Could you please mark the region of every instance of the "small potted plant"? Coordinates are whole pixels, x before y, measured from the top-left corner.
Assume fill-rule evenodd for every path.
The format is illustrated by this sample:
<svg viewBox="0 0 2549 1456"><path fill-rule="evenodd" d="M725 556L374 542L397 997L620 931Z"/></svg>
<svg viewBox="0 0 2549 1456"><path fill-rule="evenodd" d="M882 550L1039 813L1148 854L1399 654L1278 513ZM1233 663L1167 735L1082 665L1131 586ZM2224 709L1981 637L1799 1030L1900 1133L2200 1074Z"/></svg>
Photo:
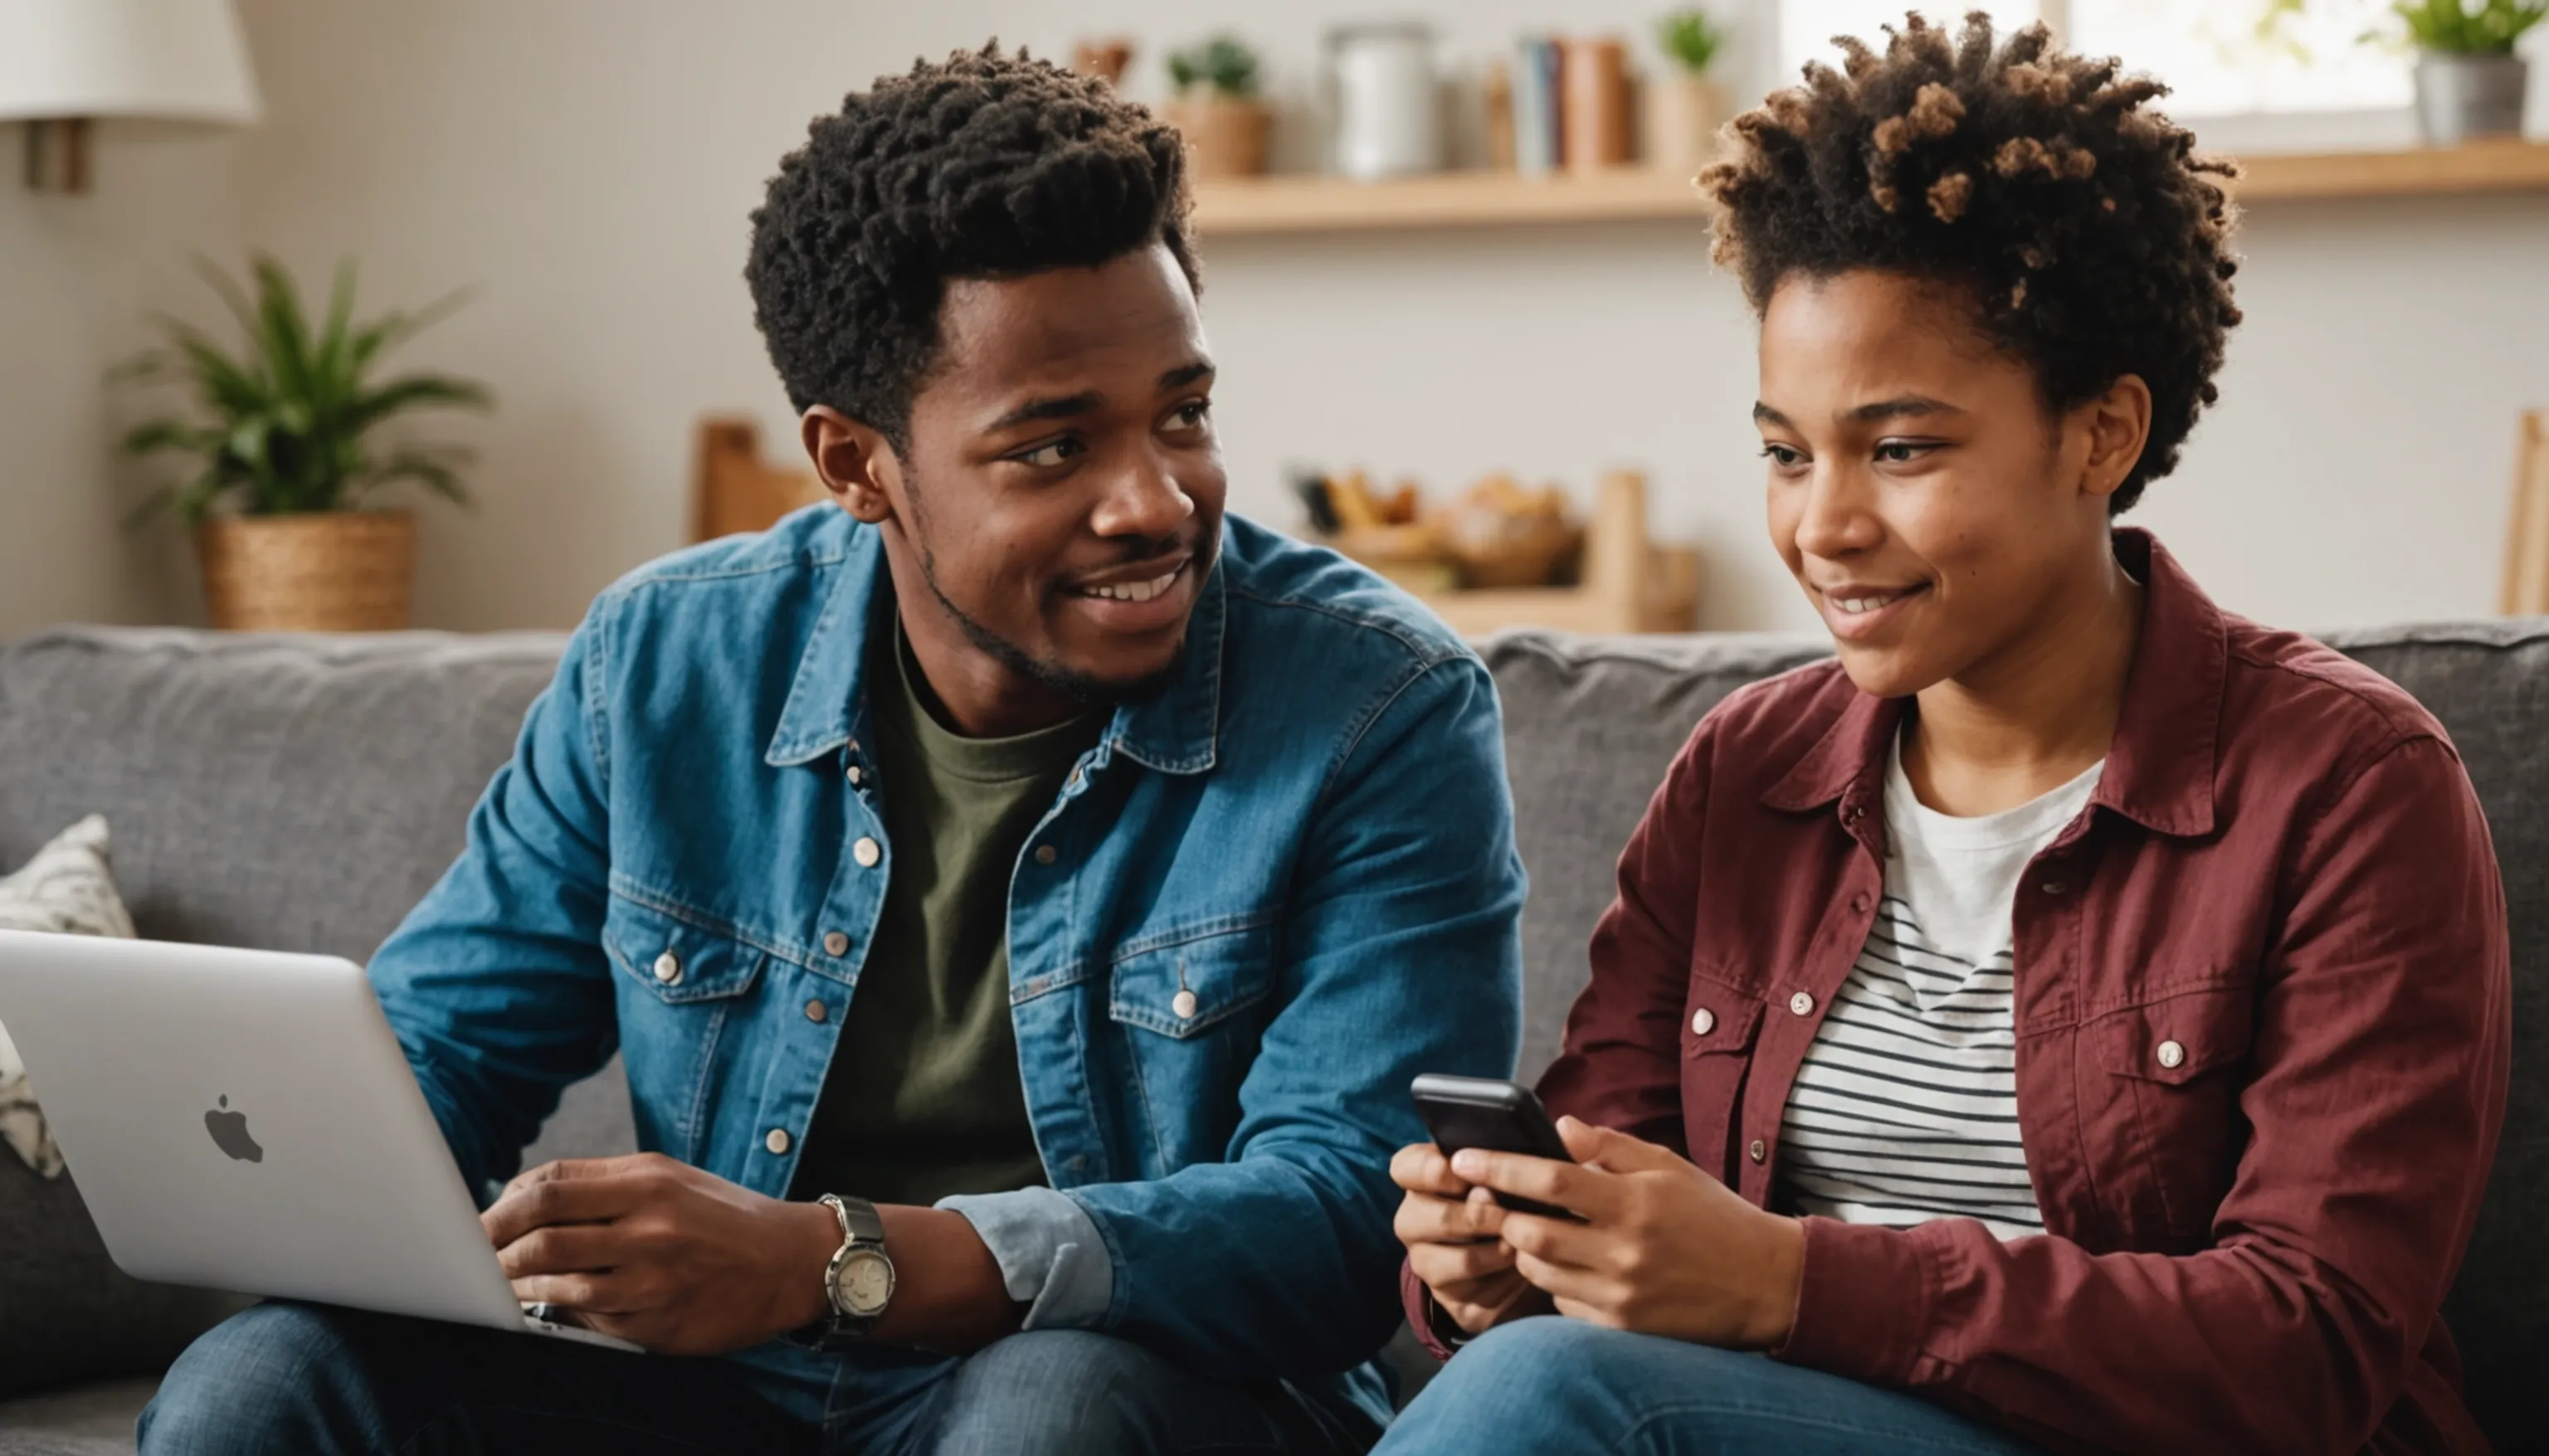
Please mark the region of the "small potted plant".
<svg viewBox="0 0 2549 1456"><path fill-rule="evenodd" d="M382 356L458 306L458 293L422 310L355 322L353 267L340 264L324 318L313 329L292 277L270 257L252 259L253 298L209 261L198 266L245 332L243 349L233 355L202 330L172 318L159 320L170 342L118 367L119 382L178 381L192 387L195 410L140 423L125 435L122 447L135 457L170 453L188 458L188 477L154 492L134 514L135 525L171 506L195 532L211 621L221 629L289 631L397 630L410 623L417 526L409 511L365 509L375 490L409 482L458 502L467 499L456 470L468 457L457 447L375 443L375 427L410 410L432 407L485 409L491 396L476 382L430 373L372 380Z"/></svg>
<svg viewBox="0 0 2549 1456"><path fill-rule="evenodd" d="M1177 93L1164 111L1186 140L1192 174L1199 178L1250 176L1266 171L1272 124L1272 112L1258 97L1261 66L1256 52L1235 38L1224 34L1195 46L1171 52L1166 60Z"/></svg>
<svg viewBox="0 0 2549 1456"><path fill-rule="evenodd" d="M2513 52L2519 38L2549 14L2549 0L2395 0L2393 8L2418 54L2414 70L2417 117L2426 143L2447 146L2473 137L2520 134L2527 82L2527 62Z"/></svg>
<svg viewBox="0 0 2549 1456"><path fill-rule="evenodd" d="M1722 89L1706 74L1729 41L1729 32L1702 9L1690 8L1666 14L1657 24L1657 43L1666 62L1665 72L1647 87L1647 160L1651 166L1670 172L1694 173L1712 159L1717 145L1716 135L1727 117Z"/></svg>

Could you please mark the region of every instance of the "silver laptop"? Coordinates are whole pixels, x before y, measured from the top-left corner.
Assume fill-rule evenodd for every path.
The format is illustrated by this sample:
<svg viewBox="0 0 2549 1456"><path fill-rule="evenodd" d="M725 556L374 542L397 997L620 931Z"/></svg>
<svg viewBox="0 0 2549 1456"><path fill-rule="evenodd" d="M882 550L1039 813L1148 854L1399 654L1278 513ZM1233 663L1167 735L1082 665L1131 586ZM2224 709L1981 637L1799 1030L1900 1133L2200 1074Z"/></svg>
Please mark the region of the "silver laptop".
<svg viewBox="0 0 2549 1456"><path fill-rule="evenodd" d="M562 1337L633 1350L635 1345L547 1318L518 1302L497 1261L463 1180L362 970L339 958L0 930L0 1021L24 1061L31 1086L111 1257L129 1274L143 1278Z"/></svg>

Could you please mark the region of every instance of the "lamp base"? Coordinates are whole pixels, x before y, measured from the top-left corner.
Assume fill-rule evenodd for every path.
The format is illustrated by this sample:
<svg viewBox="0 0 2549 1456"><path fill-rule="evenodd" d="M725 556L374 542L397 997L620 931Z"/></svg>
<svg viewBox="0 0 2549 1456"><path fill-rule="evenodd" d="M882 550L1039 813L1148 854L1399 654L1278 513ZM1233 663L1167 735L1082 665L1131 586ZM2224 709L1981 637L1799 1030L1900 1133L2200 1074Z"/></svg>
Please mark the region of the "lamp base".
<svg viewBox="0 0 2549 1456"><path fill-rule="evenodd" d="M31 191L86 194L90 187L89 138L92 123L86 118L30 121L25 128L24 182Z"/></svg>

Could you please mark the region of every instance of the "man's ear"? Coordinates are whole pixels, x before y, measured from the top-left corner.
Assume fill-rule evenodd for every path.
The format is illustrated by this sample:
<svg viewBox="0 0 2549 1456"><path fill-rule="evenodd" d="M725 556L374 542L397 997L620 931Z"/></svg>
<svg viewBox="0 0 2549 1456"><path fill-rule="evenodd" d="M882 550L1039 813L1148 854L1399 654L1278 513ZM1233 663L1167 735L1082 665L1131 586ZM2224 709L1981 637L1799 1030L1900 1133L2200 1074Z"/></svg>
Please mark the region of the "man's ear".
<svg viewBox="0 0 2549 1456"><path fill-rule="evenodd" d="M2128 479L2146 444L2152 413L2152 398L2147 384L2137 375L2127 374L2119 378L2104 394L2080 406L2072 417L2086 428L2088 447L2079 486L2085 493L2101 498L2111 497Z"/></svg>
<svg viewBox="0 0 2549 1456"><path fill-rule="evenodd" d="M893 514L893 501L900 484L898 459L884 434L826 405L809 408L800 419L802 445L826 491L858 519L874 525Z"/></svg>

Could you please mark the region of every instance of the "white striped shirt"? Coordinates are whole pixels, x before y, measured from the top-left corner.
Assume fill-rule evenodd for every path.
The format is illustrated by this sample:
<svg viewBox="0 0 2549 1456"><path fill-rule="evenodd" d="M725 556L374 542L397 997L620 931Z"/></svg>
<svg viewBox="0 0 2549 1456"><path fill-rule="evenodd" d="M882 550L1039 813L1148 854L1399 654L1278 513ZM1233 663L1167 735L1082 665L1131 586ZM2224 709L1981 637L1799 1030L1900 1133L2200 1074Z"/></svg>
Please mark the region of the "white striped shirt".
<svg viewBox="0 0 2549 1456"><path fill-rule="evenodd" d="M1941 1217L1974 1217L2004 1238L2043 1231L2022 1145L2015 1094L2012 908L2027 864L2081 812L2095 788L2103 764L2026 805L1979 818L1953 818L1921 805L1901 767L1899 743L1889 759L1886 794L1887 848L1884 902L1853 968L1834 998L1794 1082L1782 1124L1782 1190L1791 1210L1849 1222L1907 1227Z"/></svg>

